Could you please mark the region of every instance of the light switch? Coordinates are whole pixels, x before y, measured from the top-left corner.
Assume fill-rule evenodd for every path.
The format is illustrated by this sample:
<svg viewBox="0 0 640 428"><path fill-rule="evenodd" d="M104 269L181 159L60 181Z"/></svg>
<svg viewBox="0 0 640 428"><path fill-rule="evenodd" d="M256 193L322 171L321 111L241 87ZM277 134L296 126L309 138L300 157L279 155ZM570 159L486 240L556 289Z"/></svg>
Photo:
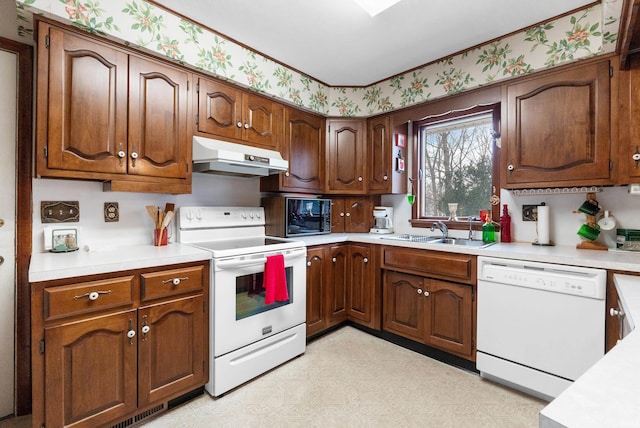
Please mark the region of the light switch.
<svg viewBox="0 0 640 428"><path fill-rule="evenodd" d="M79 222L79 201L41 201L41 219L42 223Z"/></svg>

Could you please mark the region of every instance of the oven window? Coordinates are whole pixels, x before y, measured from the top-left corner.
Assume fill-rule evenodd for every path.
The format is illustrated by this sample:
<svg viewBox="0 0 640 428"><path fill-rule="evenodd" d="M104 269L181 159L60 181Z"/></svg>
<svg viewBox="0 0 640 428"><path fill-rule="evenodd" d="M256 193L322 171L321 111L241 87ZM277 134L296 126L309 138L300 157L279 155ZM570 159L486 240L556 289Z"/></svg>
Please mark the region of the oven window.
<svg viewBox="0 0 640 428"><path fill-rule="evenodd" d="M286 267L285 270L287 287L289 299L285 301L277 301L267 305L265 303L265 291L263 287L263 272L240 276L236 278L236 320L240 320L257 314L290 304L293 300L291 283L292 284L293 267Z"/></svg>

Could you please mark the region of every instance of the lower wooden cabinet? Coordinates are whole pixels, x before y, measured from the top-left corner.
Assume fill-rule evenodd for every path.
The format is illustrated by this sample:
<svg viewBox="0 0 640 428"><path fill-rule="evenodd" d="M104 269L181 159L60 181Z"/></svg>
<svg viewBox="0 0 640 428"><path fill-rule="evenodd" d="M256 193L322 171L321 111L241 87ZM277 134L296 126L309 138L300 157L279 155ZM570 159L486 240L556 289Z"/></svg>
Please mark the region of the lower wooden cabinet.
<svg viewBox="0 0 640 428"><path fill-rule="evenodd" d="M475 360L475 257L462 254L427 252L402 248L387 247L383 251L383 306L382 329L390 332L473 361ZM433 261L450 260L444 265ZM446 279L447 275L452 275L455 282ZM431 268L433 273L428 273Z"/></svg>
<svg viewBox="0 0 640 428"><path fill-rule="evenodd" d="M312 336L343 322L349 320L374 329L380 329L380 287L375 275L378 270L375 265L375 251L372 246L365 244L338 244L310 247L307 251L307 336Z"/></svg>
<svg viewBox="0 0 640 428"><path fill-rule="evenodd" d="M115 424L143 413L153 414L166 409L167 401L204 385L208 377L208 297L209 268L206 262L151 269L35 283L31 287L32 316L33 426L78 427L91 427Z"/></svg>

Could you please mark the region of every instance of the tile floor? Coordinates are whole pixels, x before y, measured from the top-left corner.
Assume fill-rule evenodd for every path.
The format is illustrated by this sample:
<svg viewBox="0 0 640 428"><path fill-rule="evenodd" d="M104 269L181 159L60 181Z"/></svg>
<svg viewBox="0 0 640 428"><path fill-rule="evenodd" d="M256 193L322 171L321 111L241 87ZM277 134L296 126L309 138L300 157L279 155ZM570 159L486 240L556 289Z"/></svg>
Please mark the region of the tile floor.
<svg viewBox="0 0 640 428"><path fill-rule="evenodd" d="M365 427L369 428L384 427L527 428L538 427L538 413L547 403L483 379L477 375L442 363L350 327L344 327L310 343L305 354L216 399L205 394L144 424L145 428L274 427ZM1 428L25 428L30 426L30 417L24 417L0 422Z"/></svg>
<svg viewBox="0 0 640 428"><path fill-rule="evenodd" d="M344 327L310 343L304 355L216 399L206 394L144 425L145 428L186 427L387 427L467 427L526 428L538 426L538 413L547 403L482 379L478 375L455 368L385 341L351 327Z"/></svg>

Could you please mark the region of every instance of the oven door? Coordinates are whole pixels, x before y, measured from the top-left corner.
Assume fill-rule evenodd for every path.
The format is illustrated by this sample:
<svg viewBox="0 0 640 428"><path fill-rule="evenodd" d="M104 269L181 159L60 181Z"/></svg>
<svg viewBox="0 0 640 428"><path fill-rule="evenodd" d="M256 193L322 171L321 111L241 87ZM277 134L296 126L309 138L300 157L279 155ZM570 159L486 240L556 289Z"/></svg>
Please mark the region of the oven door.
<svg viewBox="0 0 640 428"><path fill-rule="evenodd" d="M306 314L306 247L223 258L213 260L213 328L214 352L215 358L305 322ZM289 300L265 304L265 291L263 287L263 280L266 257L283 253L288 294Z"/></svg>

